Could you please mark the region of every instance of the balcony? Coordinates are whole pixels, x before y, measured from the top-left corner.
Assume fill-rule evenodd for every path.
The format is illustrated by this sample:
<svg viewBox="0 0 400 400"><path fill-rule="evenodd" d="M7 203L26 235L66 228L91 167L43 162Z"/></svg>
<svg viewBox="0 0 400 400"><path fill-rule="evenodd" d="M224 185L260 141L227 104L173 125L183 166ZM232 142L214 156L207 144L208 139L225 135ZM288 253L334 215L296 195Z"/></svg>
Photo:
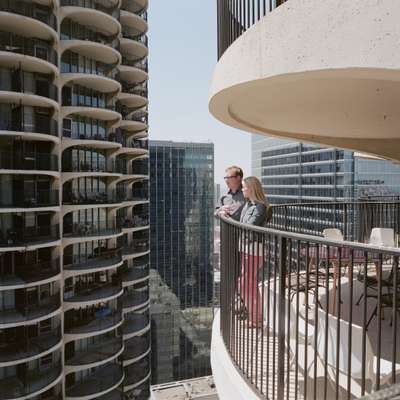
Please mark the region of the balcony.
<svg viewBox="0 0 400 400"><path fill-rule="evenodd" d="M57 241L60 237L59 232L59 224L53 224L51 225L41 225L29 227L21 227L12 226L5 231L0 230L0 247L22 247L44 244Z"/></svg>
<svg viewBox="0 0 400 400"><path fill-rule="evenodd" d="M117 264L122 263L122 259L121 248L105 248L100 250L97 254L87 258L75 256L64 255L64 271L74 271L82 273L89 272L92 270L100 270L109 268L114 266Z"/></svg>
<svg viewBox="0 0 400 400"><path fill-rule="evenodd" d="M25 107L21 106L19 115L16 115L15 109L13 112L11 105L8 111L4 113L0 113L0 131L18 132L19 134L22 132L44 134L58 137L58 125L57 121L47 114L43 114L38 112L33 111L33 121L29 119L25 120L23 115L27 115L31 110L31 107Z"/></svg>
<svg viewBox="0 0 400 400"><path fill-rule="evenodd" d="M273 218L266 228L246 225L222 217L221 224L221 310L214 323L211 356L212 367L217 388L221 397L234 396L239 399L303 399L358 398L394 383L400 372L400 360L397 348L400 338L399 319L399 297L400 293L398 236L400 231L398 216L400 203L396 202L342 203L301 204L273 206Z"/></svg>
<svg viewBox="0 0 400 400"><path fill-rule="evenodd" d="M88 346L85 350L81 350L76 353L73 357L66 359L66 364L70 367L77 367L95 364L99 364L116 357L120 354L123 348L123 343L121 337L115 337L113 338L108 338L104 340L98 341L94 344Z"/></svg>
<svg viewBox="0 0 400 400"><path fill-rule="evenodd" d="M134 291L132 290L128 291L124 294L122 299L123 303L123 308L128 309L126 308L131 308L141 306L145 304L149 301L149 293L148 289L145 289L141 291Z"/></svg>
<svg viewBox="0 0 400 400"><path fill-rule="evenodd" d="M44 317L50 318L51 314L52 314L59 309L61 305L60 296L59 294L55 294L42 299L35 304L22 304L11 309L6 309L0 310L0 325L8 325L12 326L20 325L29 321L38 320Z"/></svg>
<svg viewBox="0 0 400 400"><path fill-rule="evenodd" d="M394 160L400 160L397 149L400 142L397 120L387 117L393 115L400 90L397 84L397 77L400 67L400 56L397 51L395 59L390 53L392 49L397 49L400 37L395 16L400 12L400 2L393 0L378 3L355 0L341 5L339 14L328 2L312 0L308 1L297 0L269 2L258 0L244 0L239 8L238 3L219 0L218 5L218 44L220 57L213 74L209 104L210 112L219 120L227 125L246 131L325 146L344 148ZM282 35L282 27L288 27Z"/></svg>
<svg viewBox="0 0 400 400"><path fill-rule="evenodd" d="M121 9L122 9L140 16L146 13L146 11L148 4L148 0L123 0L122 2Z"/></svg>
<svg viewBox="0 0 400 400"><path fill-rule="evenodd" d="M127 340L125 340L125 347L123 356L125 361L133 360L145 355L149 352L150 348L150 339L148 334L144 336L137 336Z"/></svg>
<svg viewBox="0 0 400 400"><path fill-rule="evenodd" d="M96 223L92 223L91 221L86 222L64 223L64 237L70 238L77 237L83 237L106 236L110 236L117 235L120 231L115 224L107 221L96 221Z"/></svg>
<svg viewBox="0 0 400 400"><path fill-rule="evenodd" d="M136 363L130 365L125 368L125 374L126 378L124 382L124 388L130 389L132 386L141 384L143 380L148 378L150 373L150 367L148 357L142 359Z"/></svg>
<svg viewBox="0 0 400 400"><path fill-rule="evenodd" d="M134 282L141 281L147 279L149 276L149 266L147 265L142 265L144 266L132 267L128 267L126 271L122 272L123 287L124 286L128 286Z"/></svg>
<svg viewBox="0 0 400 400"><path fill-rule="evenodd" d="M49 189L47 190L25 191L14 190L10 192L10 197L4 195L0 200L0 208L31 208L48 207L52 207L59 206L59 194L58 190L53 190Z"/></svg>
<svg viewBox="0 0 400 400"><path fill-rule="evenodd" d="M115 191L99 190L67 190L67 189L63 191L63 204L76 205L84 205L107 204L114 204L119 202L118 198Z"/></svg>
<svg viewBox="0 0 400 400"><path fill-rule="evenodd" d="M52 64L57 68L57 53L50 44L42 40L25 37L8 32L0 32L0 51L1 51L28 56L35 57ZM54 73L56 69L50 68ZM37 68L40 68L39 62ZM46 66L42 66L43 69ZM36 64L32 61L35 66Z"/></svg>
<svg viewBox="0 0 400 400"><path fill-rule="evenodd" d="M61 329L59 327L46 333L31 337L26 337L21 339L17 338L14 338L0 344L0 365L12 363L22 360L37 358L46 353L56 346L61 343ZM17 328L21 330L25 328Z"/></svg>
<svg viewBox="0 0 400 400"><path fill-rule="evenodd" d="M47 7L40 7L38 4L15 0L0 0L0 10L7 10L7 12L24 16L40 21L52 28L53 30L57 31L57 20L51 9Z"/></svg>
<svg viewBox="0 0 400 400"><path fill-rule="evenodd" d="M149 199L149 194L148 185L140 187L137 185L135 185L132 190L132 198L138 201L148 201Z"/></svg>
<svg viewBox="0 0 400 400"><path fill-rule="evenodd" d="M122 217L117 219L117 226L121 229L125 229L136 228L145 227L149 225L149 217L148 213L140 213L136 214L136 212L132 218L124 217Z"/></svg>
<svg viewBox="0 0 400 400"><path fill-rule="evenodd" d="M126 314L123 326L122 331L124 338L129 337L138 333L144 330L149 326L150 320L148 314Z"/></svg>
<svg viewBox="0 0 400 400"><path fill-rule="evenodd" d="M62 372L62 367L60 363L57 363L45 369L41 369L29 370L25 368L23 372L18 373L15 375L0 379L0 397L4 400L13 400L21 398L24 399L32 397L35 393L55 384L60 380Z"/></svg>
<svg viewBox="0 0 400 400"><path fill-rule="evenodd" d="M7 170L15 170L19 171L23 170L34 171L58 171L58 159L57 155L45 153L30 153L26 152L24 153L0 151L0 168Z"/></svg>
<svg viewBox="0 0 400 400"><path fill-rule="evenodd" d="M132 59L122 56L122 65L130 66L141 70L147 73L148 71L148 67L147 56L144 60Z"/></svg>
<svg viewBox="0 0 400 400"><path fill-rule="evenodd" d="M76 310L71 310L67 312L71 315L67 315L65 325L65 332L67 335L82 336L86 336L94 333L98 334L100 332L106 332L116 328L122 321L121 311L119 309L107 304L104 306L91 307L90 312L81 313Z"/></svg>
<svg viewBox="0 0 400 400"><path fill-rule="evenodd" d="M122 367L117 364L108 364L97 369L81 381L70 387L66 386L66 399L74 399L83 397L87 399L97 398L102 394L104 394L109 391L120 385L124 377L124 373Z"/></svg>
<svg viewBox="0 0 400 400"><path fill-rule="evenodd" d="M105 173L120 174L121 166L114 160L98 160L90 162L74 160L70 162L66 161L63 164L63 172L89 173Z"/></svg>
<svg viewBox="0 0 400 400"><path fill-rule="evenodd" d="M119 17L119 10L117 6L119 2L115 2L114 6L105 6L101 1L95 0L61 0L61 7L68 6L81 7L88 8L100 11L113 17L117 20ZM113 2L112 1L107 3L109 4Z"/></svg>
<svg viewBox="0 0 400 400"><path fill-rule="evenodd" d="M125 255L129 255L137 253L143 253L149 251L149 240L148 238L144 238L142 239L134 239L131 244L123 246L122 249L122 254Z"/></svg>
<svg viewBox="0 0 400 400"><path fill-rule="evenodd" d="M26 286L36 282L45 281L57 276L60 272L60 262L58 258L57 259L44 261L22 265L22 264L15 265L13 274L1 274L0 279L0 287L5 287L10 286L14 287L21 286Z"/></svg>

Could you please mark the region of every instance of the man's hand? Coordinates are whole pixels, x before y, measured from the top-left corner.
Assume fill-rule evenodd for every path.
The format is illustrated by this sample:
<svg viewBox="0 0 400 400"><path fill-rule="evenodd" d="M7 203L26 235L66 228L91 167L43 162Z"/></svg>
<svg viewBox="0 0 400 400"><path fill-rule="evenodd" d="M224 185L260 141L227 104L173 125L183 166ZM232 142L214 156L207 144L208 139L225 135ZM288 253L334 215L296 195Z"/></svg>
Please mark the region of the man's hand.
<svg viewBox="0 0 400 400"><path fill-rule="evenodd" d="M222 215L229 216L231 214L232 206L230 205L224 205L219 208L219 214Z"/></svg>

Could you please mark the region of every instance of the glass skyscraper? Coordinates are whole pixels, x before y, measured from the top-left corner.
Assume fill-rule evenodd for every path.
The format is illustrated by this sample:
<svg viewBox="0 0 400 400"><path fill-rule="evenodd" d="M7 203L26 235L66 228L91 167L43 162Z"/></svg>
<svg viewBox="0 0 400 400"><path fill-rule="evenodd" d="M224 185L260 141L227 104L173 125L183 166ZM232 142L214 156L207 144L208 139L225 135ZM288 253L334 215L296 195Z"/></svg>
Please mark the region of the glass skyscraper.
<svg viewBox="0 0 400 400"><path fill-rule="evenodd" d="M151 242L151 273L150 282L152 326L152 383L156 384L202 376L211 374L210 361L209 357L211 336L213 285L213 265L214 151L213 143L178 143L167 141L150 141L150 198Z"/></svg>

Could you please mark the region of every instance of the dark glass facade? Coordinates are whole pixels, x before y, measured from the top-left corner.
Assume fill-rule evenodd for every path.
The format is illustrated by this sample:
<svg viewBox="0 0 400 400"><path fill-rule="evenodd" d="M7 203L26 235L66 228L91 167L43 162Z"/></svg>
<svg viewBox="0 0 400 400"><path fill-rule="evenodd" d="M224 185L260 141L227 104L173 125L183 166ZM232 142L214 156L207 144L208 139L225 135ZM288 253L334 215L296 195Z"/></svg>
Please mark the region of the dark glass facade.
<svg viewBox="0 0 400 400"><path fill-rule="evenodd" d="M179 143L164 141L150 141L150 215L151 237L151 273L150 277L152 328L152 380L154 384L197 377L211 374L209 355L211 336L213 284L213 223L214 149L213 144Z"/></svg>

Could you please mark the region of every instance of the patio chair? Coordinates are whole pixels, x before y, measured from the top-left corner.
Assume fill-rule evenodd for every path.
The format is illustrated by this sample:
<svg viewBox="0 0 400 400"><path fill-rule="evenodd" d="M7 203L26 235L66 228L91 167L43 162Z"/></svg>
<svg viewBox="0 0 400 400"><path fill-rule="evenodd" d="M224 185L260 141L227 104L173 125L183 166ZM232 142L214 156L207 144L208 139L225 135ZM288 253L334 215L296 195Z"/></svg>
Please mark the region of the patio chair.
<svg viewBox="0 0 400 400"><path fill-rule="evenodd" d="M336 381L336 369L338 366L338 384L347 391L348 377L350 373L350 391L352 395L358 398L362 395L361 381L364 373L366 381L365 391L370 394L377 377L377 359L374 353L371 342L367 333L365 343L365 368L363 368L363 328L355 324L351 324L351 349L349 349L349 339L348 339L350 324L349 322L341 319L339 321L340 332L338 332L338 318L320 308L318 314L317 352L322 364L327 365L328 377L333 385ZM384 359L380 359L380 384L383 385L389 381L392 375L392 363ZM400 373L400 365L395 363L395 369L396 373ZM338 361L337 357L337 347L338 343L340 348ZM325 359L325 348L327 348L327 359ZM328 330L327 340L326 339L326 330ZM349 365L349 354L351 354ZM326 318L329 320L326 325Z"/></svg>
<svg viewBox="0 0 400 400"><path fill-rule="evenodd" d="M379 284L378 275L377 271L379 267L379 260L375 256L374 263L374 271L372 272L367 270L366 272L361 268L358 273L357 278L362 283L366 281L367 288L366 297L372 297L376 298ZM390 228L373 228L370 235L369 244L376 246L389 247L395 247L394 238L394 230ZM393 269L387 279L382 279L382 286L389 288L390 284L391 284ZM363 292L356 303L358 306L365 294ZM375 291L375 293L369 294L367 290L371 289Z"/></svg>

